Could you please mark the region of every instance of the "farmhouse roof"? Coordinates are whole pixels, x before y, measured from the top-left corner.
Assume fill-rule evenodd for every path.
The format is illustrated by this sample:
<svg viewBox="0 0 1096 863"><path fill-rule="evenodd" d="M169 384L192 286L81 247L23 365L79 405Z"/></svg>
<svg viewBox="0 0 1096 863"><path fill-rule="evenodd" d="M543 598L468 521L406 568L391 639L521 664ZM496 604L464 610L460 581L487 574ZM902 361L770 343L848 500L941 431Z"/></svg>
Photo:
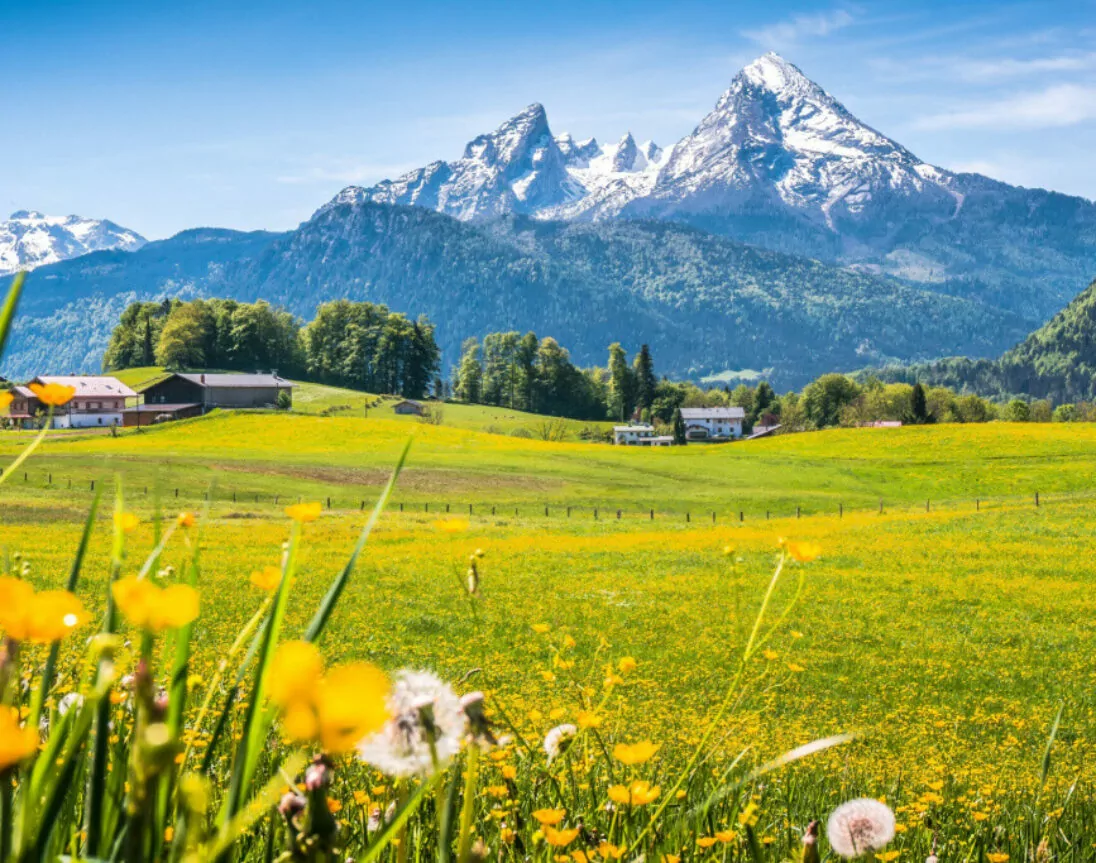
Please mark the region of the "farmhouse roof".
<svg viewBox="0 0 1096 863"><path fill-rule="evenodd" d="M197 385L205 387L228 388L293 388L295 384L275 374L234 374L176 373L176 377L181 378Z"/></svg>
<svg viewBox="0 0 1096 863"><path fill-rule="evenodd" d="M684 420L744 420L746 415L743 407L730 407L681 408L681 415Z"/></svg>
<svg viewBox="0 0 1096 863"><path fill-rule="evenodd" d="M51 383L74 388L76 397L85 398L127 398L136 397L137 393L113 376L38 376L33 381L45 384Z"/></svg>

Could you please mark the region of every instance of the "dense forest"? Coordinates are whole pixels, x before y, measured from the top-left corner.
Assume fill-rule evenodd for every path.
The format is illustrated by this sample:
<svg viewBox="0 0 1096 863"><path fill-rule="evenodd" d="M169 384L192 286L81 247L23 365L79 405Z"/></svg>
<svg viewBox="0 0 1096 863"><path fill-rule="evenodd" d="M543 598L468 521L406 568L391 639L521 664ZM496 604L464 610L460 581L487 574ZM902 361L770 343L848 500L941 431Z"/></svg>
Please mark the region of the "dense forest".
<svg viewBox="0 0 1096 863"><path fill-rule="evenodd" d="M879 378L891 381L915 382L948 387L960 392L974 392L999 399L1017 398L1047 400L1055 406L1096 399L1096 282L1093 282L1062 311L997 360L987 360L952 357L928 363L881 368L871 372Z"/></svg>
<svg viewBox="0 0 1096 863"><path fill-rule="evenodd" d="M187 301L139 302L128 305L113 331L103 360L107 370L158 364L170 369L218 368L242 370L277 370L281 375L370 391L422 397L434 387L441 359L432 324L424 318L413 321L380 305L342 300L319 306L313 320L304 326L296 317L265 302L245 303L222 299Z"/></svg>

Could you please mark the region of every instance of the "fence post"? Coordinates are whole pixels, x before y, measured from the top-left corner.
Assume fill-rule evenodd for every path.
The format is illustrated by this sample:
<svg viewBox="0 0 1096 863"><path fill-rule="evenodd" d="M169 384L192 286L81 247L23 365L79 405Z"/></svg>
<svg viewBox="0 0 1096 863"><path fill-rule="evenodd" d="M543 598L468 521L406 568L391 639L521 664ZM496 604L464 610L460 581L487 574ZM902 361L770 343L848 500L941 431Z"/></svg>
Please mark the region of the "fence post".
<svg viewBox="0 0 1096 863"><path fill-rule="evenodd" d="M428 513L429 511L429 506L428 502L424 502L424 512Z"/></svg>
<svg viewBox="0 0 1096 863"><path fill-rule="evenodd" d="M360 511L364 511L365 504L365 500L361 500L360 505Z"/></svg>
<svg viewBox="0 0 1096 863"><path fill-rule="evenodd" d="M450 511L450 504L447 503L446 505L445 512L448 514Z"/></svg>
<svg viewBox="0 0 1096 863"><path fill-rule="evenodd" d="M980 511L980 499L976 499L976 511Z"/></svg>
<svg viewBox="0 0 1096 863"><path fill-rule="evenodd" d="M327 497L327 509L330 509L331 507L331 498L329 497Z"/></svg>
<svg viewBox="0 0 1096 863"><path fill-rule="evenodd" d="M801 509L799 505L797 505L796 508L796 517L798 520L801 516Z"/></svg>
<svg viewBox="0 0 1096 863"><path fill-rule="evenodd" d="M839 503L839 518L843 518L843 503Z"/></svg>
<svg viewBox="0 0 1096 863"><path fill-rule="evenodd" d="M1040 506L1040 502L1039 493L1037 490L1035 493L1034 500L1035 506L1038 507Z"/></svg>
<svg viewBox="0 0 1096 863"><path fill-rule="evenodd" d="M653 507L650 511L650 520L653 521L654 519L654 511Z"/></svg>
<svg viewBox="0 0 1096 863"><path fill-rule="evenodd" d="M622 512L619 508L616 512L617 516L617 519L620 520L622 516Z"/></svg>
<svg viewBox="0 0 1096 863"><path fill-rule="evenodd" d="M473 515L473 504L470 503L468 506L468 511L469 515Z"/></svg>
<svg viewBox="0 0 1096 863"><path fill-rule="evenodd" d="M174 497L177 498L178 498L179 493L179 489L176 487L174 490Z"/></svg>
<svg viewBox="0 0 1096 863"><path fill-rule="evenodd" d="M52 485L52 473L48 473L48 479L47 483L48 485ZM147 495L147 488L146 486L146 492L145 492ZM1036 492L1036 496L1037 498L1037 494Z"/></svg>
<svg viewBox="0 0 1096 863"><path fill-rule="evenodd" d="M548 517L549 513L549 509L548 506L545 506L545 511L544 509L545 517Z"/></svg>
<svg viewBox="0 0 1096 863"><path fill-rule="evenodd" d="M766 510L766 516L765 514L766 520L770 520L770 511L768 510Z"/></svg>
<svg viewBox="0 0 1096 863"><path fill-rule="evenodd" d="M94 492L95 486L95 481L94 479L90 481L90 490Z"/></svg>
<svg viewBox="0 0 1096 863"><path fill-rule="evenodd" d="M931 511L930 504L930 500L926 500L926 512L930 512Z"/></svg>
<svg viewBox="0 0 1096 863"><path fill-rule="evenodd" d="M716 515L715 511L712 511L711 516L712 523L715 524L716 522Z"/></svg>
<svg viewBox="0 0 1096 863"><path fill-rule="evenodd" d="M884 509L884 503L882 498L880 498L879 505L879 513L883 515Z"/></svg>
<svg viewBox="0 0 1096 863"><path fill-rule="evenodd" d="M739 520L740 522L744 522L744 511L740 511L739 514Z"/></svg>
<svg viewBox="0 0 1096 863"><path fill-rule="evenodd" d="M496 507L492 505L491 514L494 516L496 513Z"/></svg>
<svg viewBox="0 0 1096 863"><path fill-rule="evenodd" d="M236 502L237 498L236 494L236 490L234 488L233 492L232 497L233 502Z"/></svg>
<svg viewBox="0 0 1096 863"><path fill-rule="evenodd" d="M593 511L594 519L594 520L598 520L598 509L596 506Z"/></svg>
<svg viewBox="0 0 1096 863"><path fill-rule="evenodd" d="M568 505L567 510L567 517L570 518L571 516L571 511L572 507Z"/></svg>
<svg viewBox="0 0 1096 863"><path fill-rule="evenodd" d="M24 481L26 482L28 479L28 474L25 470L24 475Z"/></svg>
<svg viewBox="0 0 1096 863"><path fill-rule="evenodd" d="M402 513L404 510L404 504L401 502L399 505L399 511Z"/></svg>
<svg viewBox="0 0 1096 863"><path fill-rule="evenodd" d="M71 489L72 487L72 481L70 477L68 480L68 488Z"/></svg>
<svg viewBox="0 0 1096 863"><path fill-rule="evenodd" d="M686 514L686 520L688 524L691 520L691 513L687 511Z"/></svg>

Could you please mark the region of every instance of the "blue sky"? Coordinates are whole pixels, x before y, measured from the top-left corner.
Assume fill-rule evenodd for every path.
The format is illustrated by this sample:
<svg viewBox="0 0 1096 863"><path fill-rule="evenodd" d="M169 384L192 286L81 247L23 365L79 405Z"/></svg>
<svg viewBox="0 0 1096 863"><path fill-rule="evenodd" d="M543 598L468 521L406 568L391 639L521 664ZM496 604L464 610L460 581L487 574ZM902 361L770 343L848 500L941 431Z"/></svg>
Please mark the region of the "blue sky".
<svg viewBox="0 0 1096 863"><path fill-rule="evenodd" d="M154 0L0 0L0 54L5 72L0 107L0 214L22 208L109 218L155 239L197 225L278 229L292 228L348 183L372 183L438 158L457 158L466 142L536 100L545 104L553 131L613 140L629 130L668 145L695 127L739 68L766 50L778 50L864 120L930 162L952 169L977 170L1009 182L1096 197L1096 0L1017 2L741 2L557 0L553 3L296 0L194 2Z"/></svg>

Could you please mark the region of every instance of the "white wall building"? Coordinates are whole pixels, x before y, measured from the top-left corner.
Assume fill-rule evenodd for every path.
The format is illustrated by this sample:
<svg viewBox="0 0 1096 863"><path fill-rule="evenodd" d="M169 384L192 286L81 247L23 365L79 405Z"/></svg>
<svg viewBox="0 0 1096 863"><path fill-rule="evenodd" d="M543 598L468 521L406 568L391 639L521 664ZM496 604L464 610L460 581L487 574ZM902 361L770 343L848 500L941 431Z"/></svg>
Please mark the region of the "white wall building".
<svg viewBox="0 0 1096 863"><path fill-rule="evenodd" d="M661 436L655 435L653 426L646 424L634 424L630 425L613 426L614 445L645 446L670 446L674 443L672 436Z"/></svg>
<svg viewBox="0 0 1096 863"><path fill-rule="evenodd" d="M713 407L711 408L681 408L681 413L686 429L686 440L691 441L723 441L739 439L743 436L743 425L746 413L742 407Z"/></svg>
<svg viewBox="0 0 1096 863"><path fill-rule="evenodd" d="M113 425L122 426L127 399L136 399L138 394L116 378L109 376L38 376L32 382L42 384L55 384L72 387L75 391L73 398L65 405L55 409L51 427L58 429L109 427ZM18 387L18 395L27 395L31 408L30 413L44 414L47 408L39 403L33 393L28 388Z"/></svg>

